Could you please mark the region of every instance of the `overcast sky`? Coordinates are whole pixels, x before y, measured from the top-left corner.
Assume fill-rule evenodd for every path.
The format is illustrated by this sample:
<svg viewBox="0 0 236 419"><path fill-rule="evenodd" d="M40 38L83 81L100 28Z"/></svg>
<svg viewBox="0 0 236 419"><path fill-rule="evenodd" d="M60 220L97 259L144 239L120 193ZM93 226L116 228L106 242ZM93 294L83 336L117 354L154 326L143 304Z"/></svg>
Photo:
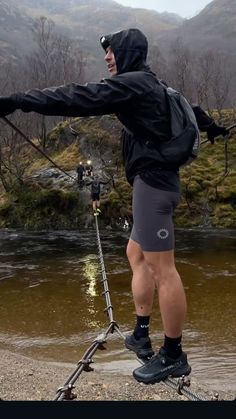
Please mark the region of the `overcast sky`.
<svg viewBox="0 0 236 419"><path fill-rule="evenodd" d="M136 7L140 7L142 8L155 10L158 12L162 12L167 11L171 13L175 13L185 18L194 16L202 10L205 6L211 2L211 0L114 0L117 2L125 6Z"/></svg>

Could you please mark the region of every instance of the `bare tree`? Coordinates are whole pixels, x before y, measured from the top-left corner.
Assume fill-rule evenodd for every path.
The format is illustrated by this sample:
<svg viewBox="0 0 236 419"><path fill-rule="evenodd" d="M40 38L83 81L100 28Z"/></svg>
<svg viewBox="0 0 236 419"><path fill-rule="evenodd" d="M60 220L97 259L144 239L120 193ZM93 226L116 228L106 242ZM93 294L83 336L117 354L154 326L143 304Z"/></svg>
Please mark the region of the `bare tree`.
<svg viewBox="0 0 236 419"><path fill-rule="evenodd" d="M212 76L212 63L214 56L212 52L208 52L210 53L205 53L201 55L196 59L196 63L194 75L194 85L196 93L197 102L201 105L206 107L209 112L210 108L210 88Z"/></svg>
<svg viewBox="0 0 236 419"><path fill-rule="evenodd" d="M59 36L55 36L54 64L55 71L54 76L58 81L60 83L66 84L73 81L82 83L84 79L84 72L85 60L81 49L76 41L61 35L57 35Z"/></svg>
<svg viewBox="0 0 236 419"><path fill-rule="evenodd" d="M216 108L221 118L222 118L222 110L225 106L226 102L229 97L232 75L227 64L226 57L224 57L220 54L214 54L214 61L212 67L213 69L211 83L212 98Z"/></svg>
<svg viewBox="0 0 236 419"><path fill-rule="evenodd" d="M16 184L21 186L24 185L24 175L26 170L32 162L32 157L29 156L28 147L26 144L22 144L22 140L18 138L18 134L13 130L5 127L1 130L0 143L0 179L3 187L7 193L13 190Z"/></svg>
<svg viewBox="0 0 236 419"><path fill-rule="evenodd" d="M151 45L149 48L149 54L148 58L151 69L156 73L158 78L166 80L168 73L168 68L166 60L163 55L161 51L157 45Z"/></svg>
<svg viewBox="0 0 236 419"><path fill-rule="evenodd" d="M0 94L3 95L8 95L10 91L10 93L18 91L25 88L26 84L26 79L25 72L22 67L20 63L18 62L12 61L14 62L4 63L0 66Z"/></svg>
<svg viewBox="0 0 236 419"><path fill-rule="evenodd" d="M198 103L204 106L210 114L213 107L218 110L220 116L223 108L229 99L229 97L232 75L227 64L226 58L222 57L222 54L214 53L209 51L197 57L194 78L194 82L196 93Z"/></svg>
<svg viewBox="0 0 236 419"><path fill-rule="evenodd" d="M169 67L171 72L170 76L170 80L172 83L173 87L182 93L190 100L191 100L194 94L193 89L192 76L192 72L193 58L191 53L188 47L184 44L182 39L178 38L175 42L172 43L170 50Z"/></svg>
<svg viewBox="0 0 236 419"><path fill-rule="evenodd" d="M82 82L84 65L84 61L82 53L78 45L71 39L59 34L55 30L55 24L52 20L45 17L41 17L35 21L34 34L35 40L37 44L37 48L31 55L27 57L26 64L26 70L29 85L34 87L36 86L41 89L54 85L58 85L68 83L73 81ZM38 121L38 130L42 147L46 147L48 124L48 118L43 115L35 117L35 120ZM58 118L54 118L54 122L58 122ZM52 122L52 117L49 121Z"/></svg>
<svg viewBox="0 0 236 419"><path fill-rule="evenodd" d="M3 95L36 87L41 89L54 85L58 85L75 81L81 83L83 79L84 59L78 43L70 39L55 32L55 23L45 17L41 17L35 21L34 35L37 45L36 50L29 56L16 63L1 65L0 70L0 94ZM24 173L28 164L23 157L26 148L22 139L18 140L16 134L2 125L3 129L0 133L0 179L6 191L12 188L14 181L23 184ZM16 111L11 117L11 121L16 121L17 126L30 137L38 137L43 148L46 148L47 132L62 117L48 118L41 115L24 113L19 119L19 115Z"/></svg>
<svg viewBox="0 0 236 419"><path fill-rule="evenodd" d="M29 75L31 76L31 80L35 83L37 83L37 87L42 88L48 86L53 82L54 78L53 69L54 71L53 60L55 44L54 29L55 25L52 20L42 16L38 20L36 18L33 32L35 40L37 44L37 48L31 55L27 60L30 65L30 70Z"/></svg>

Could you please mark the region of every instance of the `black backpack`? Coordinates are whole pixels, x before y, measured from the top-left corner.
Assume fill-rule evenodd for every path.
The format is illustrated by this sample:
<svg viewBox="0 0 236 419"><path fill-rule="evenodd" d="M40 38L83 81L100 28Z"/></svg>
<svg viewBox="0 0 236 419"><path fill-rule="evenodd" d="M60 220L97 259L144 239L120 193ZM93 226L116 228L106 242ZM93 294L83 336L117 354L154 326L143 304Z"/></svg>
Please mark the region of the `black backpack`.
<svg viewBox="0 0 236 419"><path fill-rule="evenodd" d="M100 182L96 180L94 180L92 181L92 185L91 189L92 193L97 194L101 193L100 192Z"/></svg>
<svg viewBox="0 0 236 419"><path fill-rule="evenodd" d="M160 81L158 82L163 86L165 93L170 115L171 131L171 138L168 140L158 144L158 150L164 162L168 165L177 167L189 164L197 158L200 146L200 135L196 119L194 113L190 104L187 100L181 93L170 87L168 87Z"/></svg>

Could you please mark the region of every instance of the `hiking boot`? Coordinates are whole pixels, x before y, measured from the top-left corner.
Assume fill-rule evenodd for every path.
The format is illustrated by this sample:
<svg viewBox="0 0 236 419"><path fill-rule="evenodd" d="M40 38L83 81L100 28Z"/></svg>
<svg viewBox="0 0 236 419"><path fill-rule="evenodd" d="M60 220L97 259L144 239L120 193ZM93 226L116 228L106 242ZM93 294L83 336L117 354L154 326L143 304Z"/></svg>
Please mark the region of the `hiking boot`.
<svg viewBox="0 0 236 419"><path fill-rule="evenodd" d="M136 339L133 334L126 336L125 340L125 344L126 348L136 353L137 357L142 359L146 359L151 357L154 355L154 351L152 349L151 341L149 337L143 337L139 339Z"/></svg>
<svg viewBox="0 0 236 419"><path fill-rule="evenodd" d="M146 363L142 366L134 370L133 373L134 378L138 381L147 384L152 384L157 383L163 380L169 376L174 377L180 377L183 375L189 375L191 371L191 368L187 361L187 355L183 351L177 359L173 359L167 356L164 348L161 348L158 354L154 356Z"/></svg>

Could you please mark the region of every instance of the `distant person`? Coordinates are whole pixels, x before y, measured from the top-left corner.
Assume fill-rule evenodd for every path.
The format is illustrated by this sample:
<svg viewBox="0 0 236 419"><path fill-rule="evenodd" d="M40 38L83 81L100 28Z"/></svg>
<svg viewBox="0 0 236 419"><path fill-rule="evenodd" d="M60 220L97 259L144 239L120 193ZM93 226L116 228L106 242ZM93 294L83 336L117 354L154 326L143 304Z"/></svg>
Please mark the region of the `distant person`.
<svg viewBox="0 0 236 419"><path fill-rule="evenodd" d="M85 175L89 177L92 177L93 175L93 167L91 161L92 160L88 160L86 165L85 168Z"/></svg>
<svg viewBox="0 0 236 419"><path fill-rule="evenodd" d="M100 206L100 201L101 185L105 185L111 182L109 181L111 180L105 181L101 181L97 175L95 175L92 180L91 182L86 183L86 186L90 186L91 184L91 196L93 212L95 216L99 215L101 213Z"/></svg>
<svg viewBox="0 0 236 419"><path fill-rule="evenodd" d="M85 169L81 161L79 164L79 165L76 170L77 170L77 181L79 185L80 189L81 188L83 187L83 178L85 171Z"/></svg>

